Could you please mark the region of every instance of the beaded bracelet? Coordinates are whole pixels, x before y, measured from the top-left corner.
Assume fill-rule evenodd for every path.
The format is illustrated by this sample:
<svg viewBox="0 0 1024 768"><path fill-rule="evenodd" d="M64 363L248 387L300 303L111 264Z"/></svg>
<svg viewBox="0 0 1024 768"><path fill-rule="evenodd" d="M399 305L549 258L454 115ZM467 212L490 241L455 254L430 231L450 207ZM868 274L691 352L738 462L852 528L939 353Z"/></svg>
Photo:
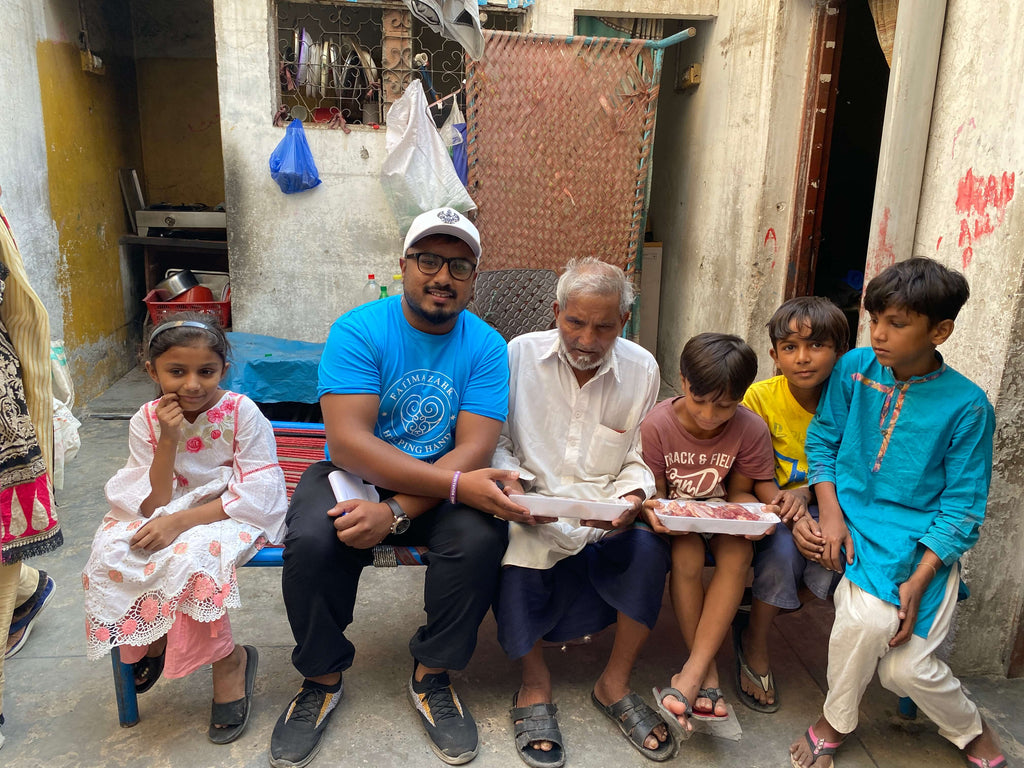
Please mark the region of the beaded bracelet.
<svg viewBox="0 0 1024 768"><path fill-rule="evenodd" d="M456 499L458 482L461 475L461 471L455 471L451 483L450 488L449 499L452 504L458 503Z"/></svg>

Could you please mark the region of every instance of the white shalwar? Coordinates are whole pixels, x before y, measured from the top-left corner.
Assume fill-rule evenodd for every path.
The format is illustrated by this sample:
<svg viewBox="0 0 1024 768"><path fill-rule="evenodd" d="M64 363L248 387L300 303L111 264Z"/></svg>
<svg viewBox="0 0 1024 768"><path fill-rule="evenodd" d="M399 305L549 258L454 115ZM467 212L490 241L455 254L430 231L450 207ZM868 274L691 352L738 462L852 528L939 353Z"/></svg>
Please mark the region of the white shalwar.
<svg viewBox="0 0 1024 768"><path fill-rule="evenodd" d="M228 519L190 528L167 547L154 552L129 547L130 538L148 521L138 510L151 491L149 474L160 434L155 401L143 405L130 421L129 461L104 487L111 508L95 534L91 555L83 573L89 659L99 659L115 645L145 646L167 634L179 611L199 622L210 623L224 616L227 608L241 605L234 569L249 560L263 545L282 541L287 503L284 476L278 462L272 427L253 402L244 396L226 391L216 406L199 415L193 423L183 422L174 467L172 501L156 509L149 519L172 514L220 497Z"/></svg>
<svg viewBox="0 0 1024 768"><path fill-rule="evenodd" d="M976 705L966 697L961 685L948 666L934 654L948 633L951 624L959 586L959 569L955 563L948 573L943 600L926 638L913 634L905 644L891 649L887 644L899 628L898 607L875 597L844 577L834 593L835 617L829 645L827 678L829 688L823 710L826 721L841 733L850 733L857 727L860 701L876 670L882 686L902 697L910 697L937 726L941 735L962 749L982 732L982 721Z"/></svg>

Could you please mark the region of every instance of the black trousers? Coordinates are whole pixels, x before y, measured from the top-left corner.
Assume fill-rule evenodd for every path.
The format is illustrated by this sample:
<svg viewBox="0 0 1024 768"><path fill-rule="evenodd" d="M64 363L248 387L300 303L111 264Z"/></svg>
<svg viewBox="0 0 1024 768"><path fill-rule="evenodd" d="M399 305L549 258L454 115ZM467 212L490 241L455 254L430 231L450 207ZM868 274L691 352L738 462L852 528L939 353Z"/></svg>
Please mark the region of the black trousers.
<svg viewBox="0 0 1024 768"><path fill-rule="evenodd" d="M326 476L336 467L325 461L309 466L295 490L286 516L287 528L283 558L282 585L287 614L296 644L291 662L305 678L343 671L352 666L355 649L344 633L351 622L361 570L372 563L372 550L352 548L338 541L332 519L325 513L336 503ZM500 562L508 543L508 523L463 505L444 502L413 520L406 534L386 537L385 543L429 546L424 592L427 621L413 636L409 645L412 657L428 667L463 669L468 663L475 648L479 625L494 600L500 571Z"/></svg>

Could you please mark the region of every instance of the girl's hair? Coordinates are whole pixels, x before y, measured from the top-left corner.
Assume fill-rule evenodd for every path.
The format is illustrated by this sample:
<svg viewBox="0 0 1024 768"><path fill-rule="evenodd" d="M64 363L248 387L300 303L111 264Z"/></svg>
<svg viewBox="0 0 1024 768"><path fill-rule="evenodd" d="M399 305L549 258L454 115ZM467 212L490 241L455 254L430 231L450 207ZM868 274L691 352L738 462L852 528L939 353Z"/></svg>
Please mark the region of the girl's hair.
<svg viewBox="0 0 1024 768"><path fill-rule="evenodd" d="M206 346L216 353L226 364L230 354L230 345L224 331L216 317L206 313L182 312L165 317L154 329L150 335L144 359L151 363L173 346Z"/></svg>
<svg viewBox="0 0 1024 768"><path fill-rule="evenodd" d="M838 356L848 351L850 330L848 320L841 310L830 300L824 297L804 296L788 300L779 307L767 324L769 334L773 348L794 332L793 327L797 329L798 335L802 334L804 325L810 326L809 339L818 342L831 341Z"/></svg>
<svg viewBox="0 0 1024 768"><path fill-rule="evenodd" d="M631 309L634 297L633 285L620 268L591 256L571 259L557 282L556 297L560 311L564 311L570 299L580 295L617 296L619 303L619 314L623 315Z"/></svg>
<svg viewBox="0 0 1024 768"><path fill-rule="evenodd" d="M691 392L698 397L711 396L719 397L724 395L733 400L741 400L757 374L757 357L752 348L738 336L716 333L702 333L691 338L685 345L680 358L680 373L687 380Z"/></svg>

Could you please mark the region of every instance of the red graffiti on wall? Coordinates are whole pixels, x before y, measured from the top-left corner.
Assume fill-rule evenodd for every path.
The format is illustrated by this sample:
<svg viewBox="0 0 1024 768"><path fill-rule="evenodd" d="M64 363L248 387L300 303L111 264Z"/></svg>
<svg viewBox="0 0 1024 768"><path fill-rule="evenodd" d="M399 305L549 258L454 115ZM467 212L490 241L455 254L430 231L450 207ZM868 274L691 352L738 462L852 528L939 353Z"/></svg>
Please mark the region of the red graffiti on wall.
<svg viewBox="0 0 1024 768"><path fill-rule="evenodd" d="M976 175L969 168L966 174L957 184L956 210L961 215L958 245L962 249L962 263L966 270L974 255L973 246L976 241L992 233L1004 220L1006 205L1013 199L1015 183L1015 173L1004 172L998 177L994 175Z"/></svg>
<svg viewBox="0 0 1024 768"><path fill-rule="evenodd" d="M778 249L777 242L776 234L773 228L769 228L766 233L764 239L763 245L766 247L770 239L772 241L773 253L776 253Z"/></svg>
<svg viewBox="0 0 1024 768"><path fill-rule="evenodd" d="M881 220L878 225L877 245L873 254L868 274L876 275L895 263L896 259L892 243L888 242L888 227L891 215L890 207L885 207L882 214Z"/></svg>
<svg viewBox="0 0 1024 768"><path fill-rule="evenodd" d="M968 125L973 128L977 127L973 117L960 125L956 131L954 137L951 152L951 158L955 158L955 153L956 143L959 138L961 133Z"/></svg>

